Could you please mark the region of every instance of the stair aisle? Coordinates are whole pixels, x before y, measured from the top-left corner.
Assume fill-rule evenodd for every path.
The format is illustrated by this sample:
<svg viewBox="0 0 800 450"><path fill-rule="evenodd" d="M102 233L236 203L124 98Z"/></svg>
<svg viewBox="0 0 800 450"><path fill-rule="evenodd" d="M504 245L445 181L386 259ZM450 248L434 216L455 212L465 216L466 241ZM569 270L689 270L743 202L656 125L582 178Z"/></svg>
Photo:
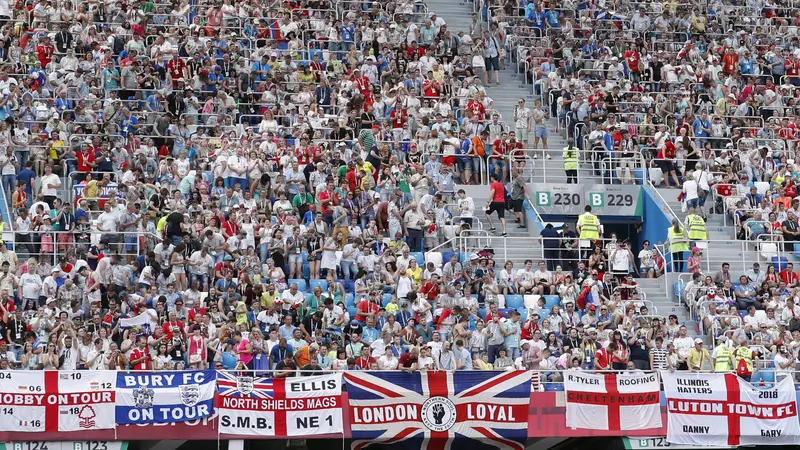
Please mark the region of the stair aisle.
<svg viewBox="0 0 800 450"><path fill-rule="evenodd" d="M765 271L765 261L760 255L754 243L748 243L735 239L735 229L730 219L725 223L721 214L710 214L707 220L707 226L709 242L708 249L704 254L703 273L713 274L720 269L723 262L728 262L731 267L731 272L737 276L752 268L753 262L760 262ZM681 203L676 199L680 191L676 189L657 188L658 191L678 218L684 223L687 213L681 212ZM666 242L667 230L663 230L663 240ZM706 213L710 211L711 204L706 203Z"/></svg>

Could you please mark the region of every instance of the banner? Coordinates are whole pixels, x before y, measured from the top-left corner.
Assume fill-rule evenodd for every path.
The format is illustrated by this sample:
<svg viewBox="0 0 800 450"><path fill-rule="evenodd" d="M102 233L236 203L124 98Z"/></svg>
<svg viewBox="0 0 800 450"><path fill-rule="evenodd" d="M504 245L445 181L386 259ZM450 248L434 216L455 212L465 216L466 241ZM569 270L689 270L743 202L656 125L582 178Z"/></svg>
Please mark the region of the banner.
<svg viewBox="0 0 800 450"><path fill-rule="evenodd" d="M189 421L209 416L213 413L213 401L216 388L216 372L212 370L204 371L163 372L155 373L125 373L121 372L117 374L117 389L116 422L120 424L134 424Z"/></svg>
<svg viewBox="0 0 800 450"><path fill-rule="evenodd" d="M219 429L221 434L237 435L284 436L303 436L342 433L343 429L341 395L341 373L318 376L283 378L272 378L241 376L226 372L218 372L218 394L216 404L219 417Z"/></svg>
<svg viewBox="0 0 800 450"><path fill-rule="evenodd" d="M411 439L428 439L447 449L454 438L480 439L496 448L523 450L527 434L531 381L531 371L492 372L470 371L432 371L408 373L355 371L344 373L349 398L351 430L354 450L358 450L372 443L389 444Z"/></svg>
<svg viewBox="0 0 800 450"><path fill-rule="evenodd" d="M625 374L593 374L576 371L564 371L564 387L566 394L566 427L606 430L640 430L661 427L660 398L659 382L655 373Z"/></svg>
<svg viewBox="0 0 800 450"><path fill-rule="evenodd" d="M111 429L115 428L114 413L116 371L5 371L0 373L0 431L33 432L62 432L86 430Z"/></svg>
<svg viewBox="0 0 800 450"><path fill-rule="evenodd" d="M733 373L724 374L677 372L662 372L668 412L667 439L670 443L689 445L728 445L732 446L747 445L787 445L800 443L800 425L798 421L796 393L791 377L784 378L771 389L757 389Z"/></svg>

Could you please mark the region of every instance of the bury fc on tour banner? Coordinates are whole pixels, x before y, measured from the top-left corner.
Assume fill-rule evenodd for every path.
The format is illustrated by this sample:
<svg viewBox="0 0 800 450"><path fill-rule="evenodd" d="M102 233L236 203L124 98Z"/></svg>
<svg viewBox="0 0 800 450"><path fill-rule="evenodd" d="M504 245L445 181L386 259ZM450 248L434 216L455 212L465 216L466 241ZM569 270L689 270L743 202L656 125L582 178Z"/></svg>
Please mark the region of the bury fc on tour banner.
<svg viewBox="0 0 800 450"><path fill-rule="evenodd" d="M800 422L798 422L797 401L794 385L790 377L786 377L771 389L758 389L734 374L676 372L672 373L664 371L662 375L668 410L667 441L674 444L704 446L715 445L739 446L744 445L787 445L800 443Z"/></svg>
<svg viewBox="0 0 800 450"><path fill-rule="evenodd" d="M343 427L341 408L341 373L317 376L286 378L273 378L240 376L234 373L218 372L218 393L216 402L220 433L230 435L291 436L305 436L338 433L342 433Z"/></svg>
<svg viewBox="0 0 800 450"><path fill-rule="evenodd" d="M112 429L115 427L114 412L116 371L5 371L0 373L0 431L31 432L61 432Z"/></svg>
<svg viewBox="0 0 800 450"><path fill-rule="evenodd" d="M163 372L149 373L117 373L117 392L116 419L118 424L172 423L198 419L210 416L213 412L213 402L216 389L216 372L212 370L202 371Z"/></svg>

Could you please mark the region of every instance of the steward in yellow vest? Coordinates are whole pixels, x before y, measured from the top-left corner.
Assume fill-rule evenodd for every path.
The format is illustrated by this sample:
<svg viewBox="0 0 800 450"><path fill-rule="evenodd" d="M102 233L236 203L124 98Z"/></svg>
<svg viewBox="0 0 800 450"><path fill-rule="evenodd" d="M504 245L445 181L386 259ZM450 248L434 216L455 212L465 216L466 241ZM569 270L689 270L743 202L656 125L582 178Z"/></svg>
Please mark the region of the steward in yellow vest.
<svg viewBox="0 0 800 450"><path fill-rule="evenodd" d="M689 208L689 213L686 218L686 223L689 230L688 236L690 241L703 241L707 240L707 235L706 224L702 217L696 214L694 208Z"/></svg>
<svg viewBox="0 0 800 450"><path fill-rule="evenodd" d="M714 365L714 370L717 372L728 372L733 370L733 350L728 345L726 336L721 336L719 339L719 345L715 348L712 356Z"/></svg>

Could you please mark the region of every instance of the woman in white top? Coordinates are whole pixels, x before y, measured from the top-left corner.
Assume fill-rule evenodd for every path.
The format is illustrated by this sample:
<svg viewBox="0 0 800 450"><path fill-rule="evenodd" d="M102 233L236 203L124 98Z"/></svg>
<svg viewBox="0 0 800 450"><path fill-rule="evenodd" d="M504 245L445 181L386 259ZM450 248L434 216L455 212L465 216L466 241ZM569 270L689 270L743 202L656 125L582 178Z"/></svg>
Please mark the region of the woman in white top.
<svg viewBox="0 0 800 450"><path fill-rule="evenodd" d="M338 232L335 237L332 236L327 238L322 249L322 257L320 267L323 271L333 271L335 276L337 261L336 253L339 249L338 244L341 240L344 233Z"/></svg>
<svg viewBox="0 0 800 450"><path fill-rule="evenodd" d="M398 298L404 301L407 299L408 295L412 290L414 285L412 278L408 275L407 271L407 267L404 265L398 265L398 269L395 275L396 280L397 284L397 289L396 293Z"/></svg>
<svg viewBox="0 0 800 450"><path fill-rule="evenodd" d="M477 39L473 48L472 66L475 74L482 82L483 86L487 85L484 56L483 58L484 49L483 40Z"/></svg>
<svg viewBox="0 0 800 450"><path fill-rule="evenodd" d="M699 207L699 191L698 193L699 186L692 173L686 175L685 180L683 184L682 191L684 194L683 202L687 210Z"/></svg>

